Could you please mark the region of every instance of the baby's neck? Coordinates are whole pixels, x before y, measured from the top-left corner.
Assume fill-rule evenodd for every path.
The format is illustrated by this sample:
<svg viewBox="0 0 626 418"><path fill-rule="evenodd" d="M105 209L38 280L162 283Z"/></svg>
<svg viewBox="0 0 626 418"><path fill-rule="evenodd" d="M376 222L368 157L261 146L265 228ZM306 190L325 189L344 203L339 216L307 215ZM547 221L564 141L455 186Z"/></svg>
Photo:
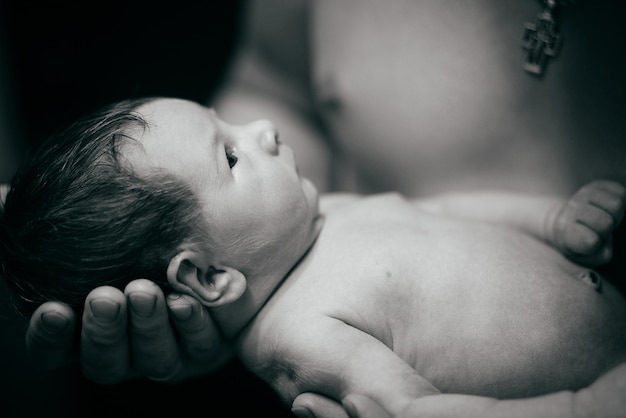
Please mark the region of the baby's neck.
<svg viewBox="0 0 626 418"><path fill-rule="evenodd" d="M273 258L280 264L258 265L254 271L246 274L246 289L243 295L236 301L216 308L211 309L213 319L227 338L231 339L241 332L265 305L277 290L289 277L294 270L307 258L315 244L324 224L324 216L320 215L313 220L315 232L314 239L306 244L304 251L297 260L288 261L278 257Z"/></svg>
<svg viewBox="0 0 626 418"><path fill-rule="evenodd" d="M211 308L211 316L222 332L227 339L232 339L236 337L260 310L268 298L264 300L248 288L242 296L236 301L221 307Z"/></svg>
<svg viewBox="0 0 626 418"><path fill-rule="evenodd" d="M243 295L237 300L229 304L219 307L210 309L212 317L227 339L234 339L248 324L265 305L276 291L289 277L291 273L307 256L310 252L310 247L301 258L293 266L287 266L283 269L274 269L276 273L269 273L247 277L247 288Z"/></svg>

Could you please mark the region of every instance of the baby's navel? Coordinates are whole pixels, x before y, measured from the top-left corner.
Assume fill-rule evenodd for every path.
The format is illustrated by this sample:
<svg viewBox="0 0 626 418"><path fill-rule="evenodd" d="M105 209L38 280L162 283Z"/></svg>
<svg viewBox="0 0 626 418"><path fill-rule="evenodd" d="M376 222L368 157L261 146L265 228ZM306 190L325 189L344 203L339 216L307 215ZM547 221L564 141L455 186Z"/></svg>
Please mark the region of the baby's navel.
<svg viewBox="0 0 626 418"><path fill-rule="evenodd" d="M580 274L579 278L586 284L594 288L597 292L601 292L602 286L602 279L600 275L596 272L592 270L585 270Z"/></svg>

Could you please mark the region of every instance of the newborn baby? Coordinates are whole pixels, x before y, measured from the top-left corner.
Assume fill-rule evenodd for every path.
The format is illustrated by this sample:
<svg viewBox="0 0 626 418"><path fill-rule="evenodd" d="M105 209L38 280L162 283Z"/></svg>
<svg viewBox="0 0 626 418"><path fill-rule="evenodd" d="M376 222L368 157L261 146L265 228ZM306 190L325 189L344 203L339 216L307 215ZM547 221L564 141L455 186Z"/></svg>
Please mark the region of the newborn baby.
<svg viewBox="0 0 626 418"><path fill-rule="evenodd" d="M310 181L300 176L292 150L278 140L275 126L267 120L236 127L221 120L213 110L185 100L153 99L117 104L74 125L21 171L8 194L2 225L2 260L8 281L15 294L33 306L56 297L79 308L90 289L107 284L122 288L135 277L147 277L170 289L192 295L209 308L225 336L234 340L240 359L290 403L302 392L315 392L340 401L351 392L368 395L396 416L416 399L439 391L500 397L519 397L584 387L626 358L626 299L591 267L607 263L611 257L611 235L623 216L626 192L622 185L607 180L586 184L568 200L557 197L488 192L407 199L395 193L366 196L338 194L320 195Z"/></svg>

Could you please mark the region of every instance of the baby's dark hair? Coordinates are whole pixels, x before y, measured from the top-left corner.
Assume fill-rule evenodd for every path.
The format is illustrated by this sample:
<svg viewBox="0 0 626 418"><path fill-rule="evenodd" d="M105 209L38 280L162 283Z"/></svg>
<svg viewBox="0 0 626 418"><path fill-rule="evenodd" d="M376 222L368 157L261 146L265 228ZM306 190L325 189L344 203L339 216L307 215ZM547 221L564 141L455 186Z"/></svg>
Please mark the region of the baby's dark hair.
<svg viewBox="0 0 626 418"><path fill-rule="evenodd" d="M14 176L0 219L0 275L5 277L12 294L12 303L20 315L29 315L42 303L49 300L62 301L80 311L88 293L97 286L109 285L122 289L131 281L138 278L150 279L165 287L167 262L179 244L198 233L203 224L197 197L186 183L163 171L155 170L141 176L134 172L120 152L120 147L137 140L132 137L150 128L149 123L135 110L154 98L123 101L109 106L76 122L63 131L50 138Z"/></svg>

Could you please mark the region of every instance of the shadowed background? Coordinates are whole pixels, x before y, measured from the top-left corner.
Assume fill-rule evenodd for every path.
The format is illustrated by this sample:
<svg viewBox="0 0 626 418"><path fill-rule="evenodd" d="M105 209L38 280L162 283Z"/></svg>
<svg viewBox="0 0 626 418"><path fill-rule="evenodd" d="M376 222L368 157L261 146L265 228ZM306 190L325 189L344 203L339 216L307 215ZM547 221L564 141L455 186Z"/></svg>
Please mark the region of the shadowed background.
<svg viewBox="0 0 626 418"><path fill-rule="evenodd" d="M8 159L8 153L22 155L24 149L37 147L49 135L82 115L108 103L128 97L157 95L182 97L204 103L210 101L228 68L238 37L243 0L206 1L180 0L170 2L141 0L51 1L0 0L0 110L6 119L0 125L0 182L7 182L19 162ZM0 417L84 417L190 415L200 408L211 417L221 416L216 410L228 404L228 416L267 414L277 417L291 416L287 409L281 407L271 391L236 361L213 376L181 385L167 385L141 381L109 386L96 385L83 378L78 366L54 372L42 372L27 360L23 341L26 322L3 320L0 324ZM0 288L2 313L6 313L5 292ZM17 151L7 147L24 147Z"/></svg>

